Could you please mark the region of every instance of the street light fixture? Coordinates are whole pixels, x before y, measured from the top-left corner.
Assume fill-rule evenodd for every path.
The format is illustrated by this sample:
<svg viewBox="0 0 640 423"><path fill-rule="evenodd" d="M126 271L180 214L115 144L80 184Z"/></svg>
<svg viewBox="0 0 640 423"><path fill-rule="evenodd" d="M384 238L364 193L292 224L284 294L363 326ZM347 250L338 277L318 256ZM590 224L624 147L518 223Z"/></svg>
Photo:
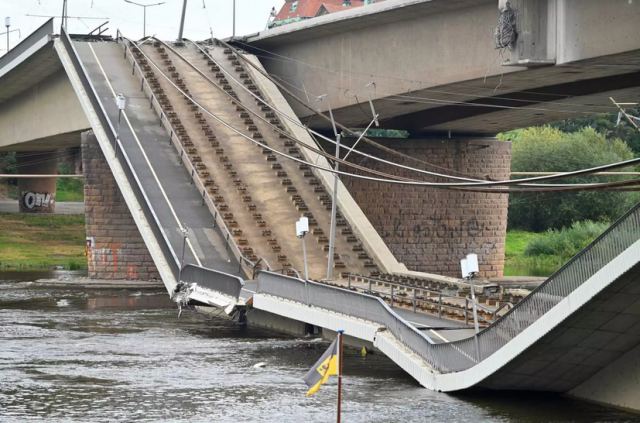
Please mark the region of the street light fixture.
<svg viewBox="0 0 640 423"><path fill-rule="evenodd" d="M474 325L474 329L475 335L474 334L477 360L480 361L480 351L478 338L479 328L475 290L474 279L479 272L478 257L477 255L472 253L467 255L466 257L460 261L461 265L462 277L469 282L471 294Z"/></svg>
<svg viewBox="0 0 640 423"><path fill-rule="evenodd" d="M337 194L339 177L337 173L339 169L339 164L336 159L334 167L335 172L334 176L333 193L331 215L329 245L327 268L327 274L326 279L330 281L333 277L334 255L335 248L336 228L337 204ZM327 94L324 94L317 97L317 102L323 102L326 98L327 100L328 109L332 124L332 128L336 139L336 144L335 157L340 158L341 134L338 133L330 102Z"/></svg>
<svg viewBox="0 0 640 423"><path fill-rule="evenodd" d="M146 36L146 11L147 7L159 6L160 5L164 4L165 2L154 3L150 4L144 4L138 3L134 1L128 0L123 0L126 2L143 8L143 38L147 37Z"/></svg>
<svg viewBox="0 0 640 423"><path fill-rule="evenodd" d="M116 138L115 142L114 151L117 156L117 150L120 133L120 128L121 118L122 114L126 107L127 102L126 98L122 93L118 93L115 98L115 102L118 109L118 118Z"/></svg>
<svg viewBox="0 0 640 423"><path fill-rule="evenodd" d="M10 48L9 33L10 35L9 27L10 29L11 18L9 17L5 17L6 36L7 52L8 52Z"/></svg>

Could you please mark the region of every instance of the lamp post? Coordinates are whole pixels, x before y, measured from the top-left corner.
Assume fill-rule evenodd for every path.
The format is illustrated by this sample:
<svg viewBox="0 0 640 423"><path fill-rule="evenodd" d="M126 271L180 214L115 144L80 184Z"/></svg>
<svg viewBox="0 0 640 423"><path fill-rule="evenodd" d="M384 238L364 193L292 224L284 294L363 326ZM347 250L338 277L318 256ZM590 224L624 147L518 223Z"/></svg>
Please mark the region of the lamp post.
<svg viewBox="0 0 640 423"><path fill-rule="evenodd" d="M165 2L154 3L150 4L144 4L138 3L134 1L128 0L123 0L126 2L143 8L143 38L147 37L146 36L146 9L149 7L158 6L164 4Z"/></svg>
<svg viewBox="0 0 640 423"><path fill-rule="evenodd" d="M304 283L305 283L306 301L309 305L308 279L308 270L306 248L305 236L309 230L309 222L307 217L302 216L296 223L296 236L302 240L303 255L304 265L304 274L305 278Z"/></svg>
<svg viewBox="0 0 640 423"><path fill-rule="evenodd" d="M335 169L333 191L331 215L328 258L327 267L327 274L326 279L330 281L333 277L334 254L335 248L336 226L337 204L337 200L338 182L339 178L337 172L339 169L339 165L338 161L335 161L334 169ZM323 102L325 98L327 99L328 109L332 124L332 128L336 139L336 146L335 157L339 159L341 137L337 130L336 124L333 115L331 106L327 94L325 94L317 97L317 101Z"/></svg>
<svg viewBox="0 0 640 423"><path fill-rule="evenodd" d="M475 294L474 277L479 273L478 258L476 254L468 254L465 258L461 260L462 277L469 282L471 294L474 325L474 335L476 354L478 362L481 360L478 336L479 331L479 327L477 311L477 306Z"/></svg>
<svg viewBox="0 0 640 423"><path fill-rule="evenodd" d="M187 0L183 0L183 5L181 19L178 37L177 41L178 43L182 43L183 37L184 24L186 13L187 4Z"/></svg>
<svg viewBox="0 0 640 423"><path fill-rule="evenodd" d="M10 31L9 31L11 20L11 18L9 17L5 17L6 36L7 52L9 51L10 47L10 41L9 37Z"/></svg>
<svg viewBox="0 0 640 423"><path fill-rule="evenodd" d="M233 0L233 22L232 37L235 37L236 29L236 0Z"/></svg>
<svg viewBox="0 0 640 423"><path fill-rule="evenodd" d="M117 151L120 133L121 116L126 107L127 102L126 98L122 93L118 93L115 100L118 110L118 117L117 130L115 143L114 150L117 157Z"/></svg>

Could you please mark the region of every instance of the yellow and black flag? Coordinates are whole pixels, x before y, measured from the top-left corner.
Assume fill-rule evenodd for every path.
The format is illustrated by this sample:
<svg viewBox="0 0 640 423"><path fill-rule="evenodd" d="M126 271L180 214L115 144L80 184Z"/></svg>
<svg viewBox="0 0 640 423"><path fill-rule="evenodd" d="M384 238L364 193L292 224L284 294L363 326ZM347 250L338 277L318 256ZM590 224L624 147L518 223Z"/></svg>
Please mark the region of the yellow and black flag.
<svg viewBox="0 0 640 423"><path fill-rule="evenodd" d="M325 383L331 375L338 375L339 336L336 338L329 347L304 377L305 382L309 388L306 394L308 396L312 395L320 389L321 385Z"/></svg>

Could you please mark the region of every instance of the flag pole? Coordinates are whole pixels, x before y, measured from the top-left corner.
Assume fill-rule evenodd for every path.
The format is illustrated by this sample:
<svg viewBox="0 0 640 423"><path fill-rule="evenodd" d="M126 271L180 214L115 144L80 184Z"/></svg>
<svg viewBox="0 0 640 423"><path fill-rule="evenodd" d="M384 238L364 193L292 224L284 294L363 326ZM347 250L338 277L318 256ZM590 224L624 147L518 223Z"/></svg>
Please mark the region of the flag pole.
<svg viewBox="0 0 640 423"><path fill-rule="evenodd" d="M337 423L341 423L341 413L342 391L342 378L343 364L342 366L343 358L343 336L344 330L338 330L338 385L337 408Z"/></svg>

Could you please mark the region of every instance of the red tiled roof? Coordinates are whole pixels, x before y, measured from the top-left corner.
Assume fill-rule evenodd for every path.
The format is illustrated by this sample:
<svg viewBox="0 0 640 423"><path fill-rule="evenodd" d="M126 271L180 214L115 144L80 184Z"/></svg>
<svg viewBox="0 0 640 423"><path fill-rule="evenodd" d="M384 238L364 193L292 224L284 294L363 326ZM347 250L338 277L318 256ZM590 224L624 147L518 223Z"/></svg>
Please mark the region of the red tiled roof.
<svg viewBox="0 0 640 423"><path fill-rule="evenodd" d="M297 18L308 18L315 17L322 6L330 13L351 8L352 7L358 7L364 4L362 0L352 0L351 3L352 3L351 7L347 7L343 6L343 0L298 0L298 4L295 11L291 11L291 5L294 0L287 0L284 5L275 17L275 21Z"/></svg>

